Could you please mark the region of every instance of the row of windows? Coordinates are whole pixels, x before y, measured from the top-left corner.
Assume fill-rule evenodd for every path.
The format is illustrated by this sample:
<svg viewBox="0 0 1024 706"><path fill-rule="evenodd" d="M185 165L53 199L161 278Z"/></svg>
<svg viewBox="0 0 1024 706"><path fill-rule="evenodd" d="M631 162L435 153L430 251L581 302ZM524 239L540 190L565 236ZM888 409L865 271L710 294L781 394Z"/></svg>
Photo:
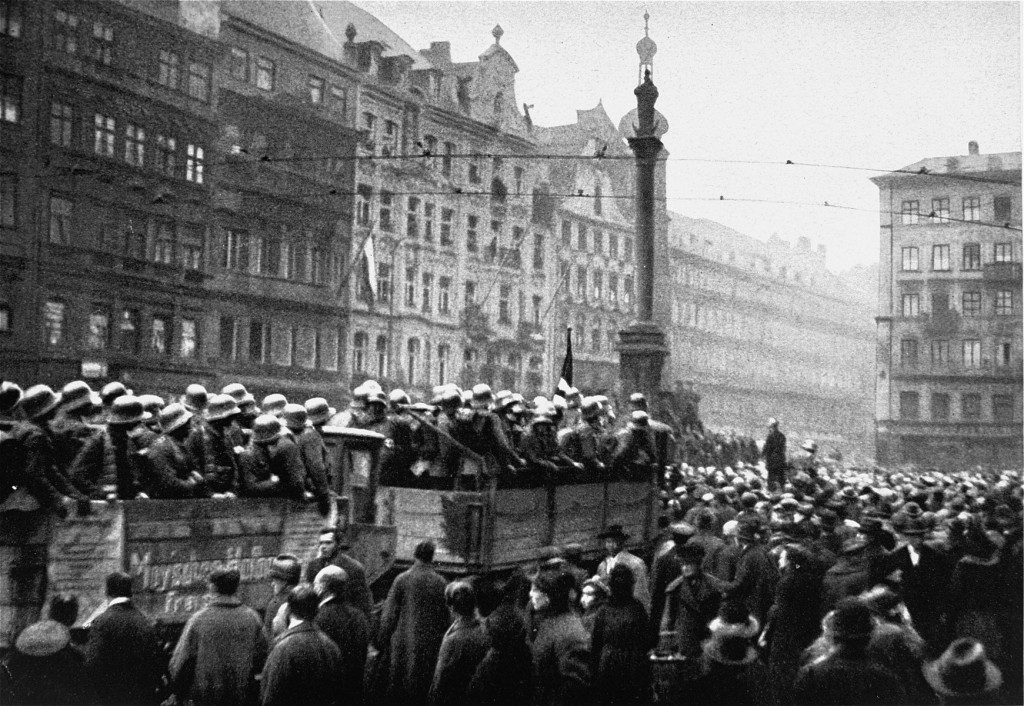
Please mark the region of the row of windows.
<svg viewBox="0 0 1024 706"><path fill-rule="evenodd" d="M204 237L202 226L180 223L168 218L156 217L140 212L121 212L110 209L103 209L95 239L91 240L84 235L79 221L77 204L70 195L51 194L48 201L48 241L54 244L96 248L133 259L150 261L168 265L176 265L192 270L202 270L204 266Z"/></svg>
<svg viewBox="0 0 1024 706"><path fill-rule="evenodd" d="M979 317L985 314L983 306L983 294L979 291L966 291L961 294L961 306L960 313L966 317ZM992 300L992 313L997 316L1012 316L1014 312L1014 290L1009 289L995 291ZM921 304L921 293L902 293L901 311L902 317L916 317L922 315ZM931 294L932 315L951 310L949 298L949 294L945 292L939 292Z"/></svg>
<svg viewBox="0 0 1024 706"><path fill-rule="evenodd" d="M989 364L988 358L983 356L983 345L981 339L965 339L959 342L953 342L952 348L950 340L939 339L928 342L929 364L934 368L947 368L955 363L960 363L964 369L978 369ZM901 340L900 353L900 365L905 368L915 368L923 362L918 339L906 338ZM1013 347L1011 341L996 341L991 353L995 367L1009 367L1013 361ZM953 352L961 354L956 362L951 356Z"/></svg>
<svg viewBox="0 0 1024 706"><path fill-rule="evenodd" d="M948 393L932 392L929 396L929 405L930 419L936 421L949 421L954 418L952 407L953 396ZM991 420L999 422L1014 422L1014 411L1015 397L1011 394L997 394L991 396ZM923 418L921 407L921 393L913 391L900 392L900 418L904 420L919 420ZM981 420L983 416L982 403L982 395L978 393L962 393L960 399L959 420Z"/></svg>
<svg viewBox="0 0 1024 706"><path fill-rule="evenodd" d="M950 198L945 197L931 199L931 210L926 216L922 217L921 202L917 200L906 200L902 202L900 214L901 223L905 225L912 225L926 223L937 224L951 223L950 208ZM971 196L962 198L960 211L963 221L976 222L982 221L982 209L981 198L977 196ZM1012 198L1008 196L996 196L993 200L993 215L992 220L997 223L1007 223L1011 220L1012 212Z"/></svg>
<svg viewBox="0 0 1024 706"><path fill-rule="evenodd" d="M250 52L238 47L231 48L230 72L231 78L251 84L262 90L272 91L276 89L279 77L276 62L265 56L250 56ZM329 104L335 110L343 114L347 111L348 92L345 87L331 83L321 76L309 74L306 81L306 89L309 102L314 105L322 105Z"/></svg>
<svg viewBox="0 0 1024 706"><path fill-rule="evenodd" d="M197 61L182 61L181 56L177 52L169 50L160 50L158 55L157 76L158 83L172 90L183 90L189 96L203 102L209 102L211 95L212 66L208 63ZM183 65L187 69L183 79Z"/></svg>
<svg viewBox="0 0 1024 706"><path fill-rule="evenodd" d="M599 269L589 271L586 266L578 265L573 276L571 265L563 260L559 265L559 288L564 287L565 298L571 298L574 290L576 300L584 302L596 302L607 301L616 306L620 300L620 277L614 272L605 272ZM634 277L627 275L622 277L621 302L627 307L632 305L634 289ZM575 289L571 287L575 282Z"/></svg>
<svg viewBox="0 0 1024 706"><path fill-rule="evenodd" d="M960 266L961 271L980 271L982 267L982 247L980 243L968 243L963 245ZM951 249L949 244L937 244L932 246L931 265L931 271L951 271ZM901 249L901 271L920 271L919 246L906 246ZM992 263L1006 263L1013 262L1013 242L1002 242L992 244Z"/></svg>
<svg viewBox="0 0 1024 706"><path fill-rule="evenodd" d="M252 363L337 371L339 360L339 330L329 327L322 328L306 325L296 325L252 319L245 320L231 316L221 316L219 322L219 357L223 360L246 360Z"/></svg>
<svg viewBox="0 0 1024 706"><path fill-rule="evenodd" d="M91 22L81 22L78 15L60 8L55 8L53 14L53 23L50 34L51 46L58 51L73 55L80 55L102 65L112 65L115 40L113 26L101 19L96 19Z"/></svg>
<svg viewBox="0 0 1024 706"><path fill-rule="evenodd" d="M219 265L223 269L270 277L277 277L315 285L322 285L336 276L337 263L335 256L325 248L314 243L311 233L295 233L270 236L252 233L242 229L226 229L221 242Z"/></svg>
<svg viewBox="0 0 1024 706"><path fill-rule="evenodd" d="M181 178L199 184L204 183L205 161L205 149L200 143L182 140L161 127L154 130L132 120L118 120L115 116L102 112L81 115L76 121L76 107L63 101L52 101L50 107L49 135L51 144L62 147L91 149L94 155L118 160L134 167L148 168L168 177Z"/></svg>
<svg viewBox="0 0 1024 706"><path fill-rule="evenodd" d="M620 255L620 241L618 235L614 233L608 233L606 240L603 231L596 229L591 231L586 223L580 222L576 224L576 231L575 248L581 251L605 255L612 259L618 259ZM561 247L568 249L573 247L573 222L568 220L561 220ZM621 258L625 261L631 260L633 256L633 241L631 237L623 236L621 240Z"/></svg>
<svg viewBox="0 0 1024 706"><path fill-rule="evenodd" d="M415 337L406 340L402 350L396 352L404 366L404 383L410 385L446 384L453 381L461 372L454 367L457 363L452 345L443 341L434 346L428 341ZM387 335L376 335L372 349L370 343L371 335L364 331L356 331L352 336L351 369L353 376L372 375L380 378L394 377L389 365L389 343ZM517 351L511 351L503 355L495 351L489 351L486 356L486 364L492 366L502 365L517 375L522 371L523 355ZM464 366L472 366L479 362L479 351L471 346L463 350L461 361ZM543 366L542 356L531 356L528 361L528 369L535 372Z"/></svg>
<svg viewBox="0 0 1024 706"><path fill-rule="evenodd" d="M179 317L175 326L175 318L171 313L156 311L143 313L139 308L130 307L114 308L106 304L95 304L88 309L80 342L84 351L99 352L114 350L124 353L170 355L188 359L197 358L199 349L198 319L190 317ZM68 320L69 306L64 300L50 299L43 304L43 330L45 343L52 348L66 348L74 335L74 330Z"/></svg>

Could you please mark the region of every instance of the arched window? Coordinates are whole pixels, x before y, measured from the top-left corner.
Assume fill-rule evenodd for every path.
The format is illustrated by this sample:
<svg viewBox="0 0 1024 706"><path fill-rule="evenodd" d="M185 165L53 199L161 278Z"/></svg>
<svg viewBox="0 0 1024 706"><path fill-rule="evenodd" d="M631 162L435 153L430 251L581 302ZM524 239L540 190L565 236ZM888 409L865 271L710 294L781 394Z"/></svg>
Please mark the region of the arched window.
<svg viewBox="0 0 1024 706"><path fill-rule="evenodd" d="M353 374L357 374L365 372L366 355L368 344L368 334L360 331L353 334L353 343L352 370Z"/></svg>
<svg viewBox="0 0 1024 706"><path fill-rule="evenodd" d="M599 216L602 215L602 187L600 183L596 183L595 188L593 206L594 214Z"/></svg>
<svg viewBox="0 0 1024 706"><path fill-rule="evenodd" d="M377 337L376 342L377 366L377 374L378 378L383 378L387 377L388 371L388 338L382 335Z"/></svg>
<svg viewBox="0 0 1024 706"><path fill-rule="evenodd" d="M409 386L415 385L417 380L417 370L419 365L420 349L420 341L416 338L409 338L407 346L407 381Z"/></svg>

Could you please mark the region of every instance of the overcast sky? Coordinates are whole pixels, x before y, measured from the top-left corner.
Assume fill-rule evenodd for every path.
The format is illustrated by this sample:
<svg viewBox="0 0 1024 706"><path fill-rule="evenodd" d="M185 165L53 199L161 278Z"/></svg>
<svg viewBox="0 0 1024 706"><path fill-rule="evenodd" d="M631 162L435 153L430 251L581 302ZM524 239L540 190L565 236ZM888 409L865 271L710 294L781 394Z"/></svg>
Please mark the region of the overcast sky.
<svg viewBox="0 0 1024 706"><path fill-rule="evenodd" d="M657 43L654 78L661 94L657 107L671 125L663 139L671 155L668 171L669 210L712 219L763 240L774 232L791 242L803 234L827 246L832 270L877 261L878 241L877 190L867 178L879 172L811 167L737 164L729 160L809 163L896 170L925 157L966 154L968 141L977 140L983 153L1021 151L1021 23L1019 2L514 2L495 0L468 2L359 2L418 50L438 40L451 41L454 61L472 61L492 43L491 30L498 23L505 31L501 42L518 63L517 99L531 105L535 123L548 126L575 122L575 109L589 109L602 100L614 123L634 106L638 59L634 46L643 33L643 10L650 11L650 35ZM717 201L718 197L846 205L863 211L795 205Z"/></svg>

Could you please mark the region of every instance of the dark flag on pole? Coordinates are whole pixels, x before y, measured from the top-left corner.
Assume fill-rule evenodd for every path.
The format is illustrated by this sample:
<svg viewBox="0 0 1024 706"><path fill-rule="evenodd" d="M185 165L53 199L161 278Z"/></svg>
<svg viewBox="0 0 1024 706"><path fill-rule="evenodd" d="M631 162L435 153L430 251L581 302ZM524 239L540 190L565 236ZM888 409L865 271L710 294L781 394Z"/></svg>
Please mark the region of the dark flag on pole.
<svg viewBox="0 0 1024 706"><path fill-rule="evenodd" d="M556 390L553 396L556 398L561 397L564 401L568 396L569 392L573 385L573 364L572 341L572 327L567 327L566 347L566 351L561 371L560 378L556 386Z"/></svg>

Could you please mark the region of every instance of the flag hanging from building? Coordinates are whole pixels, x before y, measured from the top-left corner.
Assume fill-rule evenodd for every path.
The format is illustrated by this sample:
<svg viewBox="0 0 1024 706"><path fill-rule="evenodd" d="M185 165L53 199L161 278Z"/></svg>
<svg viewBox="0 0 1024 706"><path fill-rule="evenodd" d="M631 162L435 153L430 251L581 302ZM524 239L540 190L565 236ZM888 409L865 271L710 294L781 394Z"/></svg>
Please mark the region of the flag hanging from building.
<svg viewBox="0 0 1024 706"><path fill-rule="evenodd" d="M561 373L553 397L560 397L566 399L573 385L573 364L572 341L572 327L567 327L566 346L566 351L562 366Z"/></svg>
<svg viewBox="0 0 1024 706"><path fill-rule="evenodd" d="M377 273L375 259L375 250L372 229L364 242L363 251L366 261L368 284L374 300L377 300Z"/></svg>

